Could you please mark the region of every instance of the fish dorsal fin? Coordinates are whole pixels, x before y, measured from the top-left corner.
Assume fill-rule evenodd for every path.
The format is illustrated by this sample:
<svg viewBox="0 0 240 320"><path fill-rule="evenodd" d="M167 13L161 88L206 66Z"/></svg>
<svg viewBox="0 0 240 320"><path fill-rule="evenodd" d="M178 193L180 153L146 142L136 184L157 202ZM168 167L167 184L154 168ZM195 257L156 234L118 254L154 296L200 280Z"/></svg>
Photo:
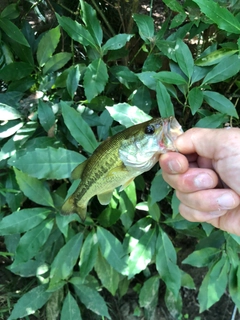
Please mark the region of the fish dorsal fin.
<svg viewBox="0 0 240 320"><path fill-rule="evenodd" d="M74 169L71 174L71 178L74 180L80 179L82 175L83 172L88 160L86 160L83 162Z"/></svg>
<svg viewBox="0 0 240 320"><path fill-rule="evenodd" d="M105 205L109 204L110 200L111 202L112 194L114 190L110 190L112 191L109 191L105 193L98 194L97 196L100 203L100 204Z"/></svg>

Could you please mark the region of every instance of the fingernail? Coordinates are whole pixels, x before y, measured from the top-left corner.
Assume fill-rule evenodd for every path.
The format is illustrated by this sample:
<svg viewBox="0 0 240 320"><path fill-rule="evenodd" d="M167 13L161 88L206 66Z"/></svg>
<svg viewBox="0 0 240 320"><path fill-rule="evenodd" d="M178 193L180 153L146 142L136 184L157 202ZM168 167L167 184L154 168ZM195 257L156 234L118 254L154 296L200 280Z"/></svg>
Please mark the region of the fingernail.
<svg viewBox="0 0 240 320"><path fill-rule="evenodd" d="M177 173L181 172L182 167L181 163L177 160L171 160L168 162L168 166L172 173Z"/></svg>
<svg viewBox="0 0 240 320"><path fill-rule="evenodd" d="M232 195L228 193L224 193L226 194L220 195L222 196L217 199L217 202L221 210L224 209L226 210L231 209L235 207L235 200L232 196Z"/></svg>
<svg viewBox="0 0 240 320"><path fill-rule="evenodd" d="M198 188L202 188L204 189L213 187L213 181L212 177L209 174L204 173L197 175L194 179L194 185Z"/></svg>

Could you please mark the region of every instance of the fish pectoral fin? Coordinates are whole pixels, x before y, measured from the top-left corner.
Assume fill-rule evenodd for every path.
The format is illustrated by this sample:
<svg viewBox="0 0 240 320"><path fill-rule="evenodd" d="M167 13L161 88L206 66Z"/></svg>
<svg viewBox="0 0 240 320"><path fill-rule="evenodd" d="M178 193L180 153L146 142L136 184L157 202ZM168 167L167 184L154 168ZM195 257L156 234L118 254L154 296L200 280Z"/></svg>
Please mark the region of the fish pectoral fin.
<svg viewBox="0 0 240 320"><path fill-rule="evenodd" d="M126 182L121 186L119 190L120 192L124 190L134 179L136 177L134 177L132 178Z"/></svg>
<svg viewBox="0 0 240 320"><path fill-rule="evenodd" d="M111 202L112 194L114 190L113 190L103 193L97 195L98 199L100 203L100 204L105 205L109 204L110 200Z"/></svg>
<svg viewBox="0 0 240 320"><path fill-rule="evenodd" d="M82 173L87 163L88 159L86 160L79 165L73 170L71 174L71 178L74 180L80 179L82 175Z"/></svg>

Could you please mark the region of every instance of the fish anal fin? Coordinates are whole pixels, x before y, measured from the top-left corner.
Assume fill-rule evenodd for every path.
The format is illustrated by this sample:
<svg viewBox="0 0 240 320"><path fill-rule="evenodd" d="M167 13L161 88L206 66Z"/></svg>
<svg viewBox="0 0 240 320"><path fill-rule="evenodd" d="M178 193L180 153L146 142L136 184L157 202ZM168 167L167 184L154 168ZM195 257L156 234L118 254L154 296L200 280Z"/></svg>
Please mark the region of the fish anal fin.
<svg viewBox="0 0 240 320"><path fill-rule="evenodd" d="M80 164L73 170L71 174L71 178L74 180L80 179L82 175L82 173L86 165L88 160L86 160Z"/></svg>
<svg viewBox="0 0 240 320"><path fill-rule="evenodd" d="M71 195L64 203L61 210L61 214L64 215L69 215L73 213L77 213L83 221L86 219L87 211L87 207L85 206L76 206L74 202L74 199Z"/></svg>
<svg viewBox="0 0 240 320"><path fill-rule="evenodd" d="M136 177L134 177L132 178L126 182L121 186L119 190L120 192L124 190L134 179Z"/></svg>
<svg viewBox="0 0 240 320"><path fill-rule="evenodd" d="M113 190L103 193L97 195L98 199L100 203L100 204L105 205L109 204L110 200L111 201Z"/></svg>

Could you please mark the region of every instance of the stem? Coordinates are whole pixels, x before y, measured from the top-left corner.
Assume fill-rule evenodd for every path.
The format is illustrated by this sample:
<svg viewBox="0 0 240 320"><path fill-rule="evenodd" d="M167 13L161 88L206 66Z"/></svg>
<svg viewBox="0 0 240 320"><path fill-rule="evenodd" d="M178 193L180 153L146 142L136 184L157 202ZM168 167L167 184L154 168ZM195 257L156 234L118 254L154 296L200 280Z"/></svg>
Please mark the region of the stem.
<svg viewBox="0 0 240 320"><path fill-rule="evenodd" d="M103 13L101 9L98 6L95 1L96 0L92 0L92 2L96 10L99 14L105 23L112 35L113 36L115 36L115 33L113 29L109 23L106 17Z"/></svg>
<svg viewBox="0 0 240 320"><path fill-rule="evenodd" d="M152 17L153 1L154 0L151 0L150 3L150 10L149 15Z"/></svg>

